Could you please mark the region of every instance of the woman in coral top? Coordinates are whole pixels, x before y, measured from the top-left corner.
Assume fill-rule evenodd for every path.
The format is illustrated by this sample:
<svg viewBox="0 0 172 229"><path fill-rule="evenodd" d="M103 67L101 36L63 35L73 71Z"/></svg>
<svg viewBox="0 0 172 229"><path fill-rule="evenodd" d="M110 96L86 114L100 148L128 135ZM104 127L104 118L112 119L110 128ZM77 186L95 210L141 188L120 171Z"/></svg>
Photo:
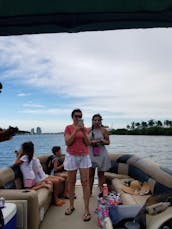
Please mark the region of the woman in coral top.
<svg viewBox="0 0 172 229"><path fill-rule="evenodd" d="M88 222L91 218L89 208L89 199L90 195L89 182L89 169L91 166L91 161L88 150L88 146L90 143L88 135L87 130L84 126L82 119L82 113L80 109L76 109L72 111L71 115L73 120L73 124L69 125L66 126L64 133L65 138L65 142L67 147L66 151L67 151L65 158L64 165L64 169L68 171L68 186L70 203L70 207L66 209L65 213L66 215L70 215L75 210L74 206L75 188L77 170L79 169L81 182L83 190L84 206L84 211L83 220Z"/></svg>

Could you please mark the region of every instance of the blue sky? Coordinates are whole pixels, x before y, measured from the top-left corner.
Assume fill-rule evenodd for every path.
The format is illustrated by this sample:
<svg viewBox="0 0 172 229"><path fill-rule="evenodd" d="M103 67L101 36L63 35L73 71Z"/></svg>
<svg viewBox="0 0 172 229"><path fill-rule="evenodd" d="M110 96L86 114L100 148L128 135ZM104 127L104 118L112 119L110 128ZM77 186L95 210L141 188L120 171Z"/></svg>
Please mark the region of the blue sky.
<svg viewBox="0 0 172 229"><path fill-rule="evenodd" d="M17 126L22 130L29 130L38 126L42 128L43 132L56 132L63 131L65 126L71 122L70 112L75 108L80 108L83 112L84 121L86 126L90 126L92 114L99 113L103 116L103 123L114 128L124 128L133 121L146 121L152 119L164 121L166 119L172 120L172 110L171 105L172 101L172 66L171 62L172 58L172 29L139 29L137 30L129 30L98 32L86 32L74 34L60 33L62 34L49 34L0 37L0 81L3 85L3 89L0 95L1 116L0 126L5 129L10 125Z"/></svg>

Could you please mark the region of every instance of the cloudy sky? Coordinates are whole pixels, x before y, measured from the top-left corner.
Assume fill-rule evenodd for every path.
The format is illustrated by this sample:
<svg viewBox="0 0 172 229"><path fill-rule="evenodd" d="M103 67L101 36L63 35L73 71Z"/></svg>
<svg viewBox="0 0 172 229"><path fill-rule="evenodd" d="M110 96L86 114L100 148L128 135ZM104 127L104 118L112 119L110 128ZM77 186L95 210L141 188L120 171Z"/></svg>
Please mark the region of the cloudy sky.
<svg viewBox="0 0 172 229"><path fill-rule="evenodd" d="M151 119L164 121L166 119L172 120L172 53L172 29L139 29L137 30L124 30L100 32L86 32L74 34L69 34L65 33L57 34L28 35L20 36L0 37L0 81L3 85L3 89L0 95L0 126L6 128L10 125L17 126L22 130L29 130L40 126L43 132L56 132L63 131L66 124L71 123L71 111L75 108L80 108L83 112L84 121L86 126L90 126L92 114L99 113L103 116L103 123L114 128L124 128L133 121L147 121Z"/></svg>

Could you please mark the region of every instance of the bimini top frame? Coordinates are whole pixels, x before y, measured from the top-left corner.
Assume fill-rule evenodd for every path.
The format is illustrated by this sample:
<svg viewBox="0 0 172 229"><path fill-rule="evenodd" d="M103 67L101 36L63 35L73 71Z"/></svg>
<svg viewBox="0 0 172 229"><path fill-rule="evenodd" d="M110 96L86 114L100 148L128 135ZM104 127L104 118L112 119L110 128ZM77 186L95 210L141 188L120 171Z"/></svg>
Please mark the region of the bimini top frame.
<svg viewBox="0 0 172 229"><path fill-rule="evenodd" d="M120 29L141 28L164 27L172 27L172 0L98 0L26 0L0 0L0 35L14 35L42 33L74 32L89 31L98 31Z"/></svg>

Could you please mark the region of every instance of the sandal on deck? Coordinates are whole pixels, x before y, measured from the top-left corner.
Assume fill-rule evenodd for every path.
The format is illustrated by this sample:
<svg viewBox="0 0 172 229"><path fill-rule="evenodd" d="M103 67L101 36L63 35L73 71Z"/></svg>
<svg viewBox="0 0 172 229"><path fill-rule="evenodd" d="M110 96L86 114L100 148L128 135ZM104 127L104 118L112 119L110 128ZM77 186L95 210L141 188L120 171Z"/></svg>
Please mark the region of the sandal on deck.
<svg viewBox="0 0 172 229"><path fill-rule="evenodd" d="M65 196L64 199L71 199L67 196ZM75 199L78 197L74 196L74 200Z"/></svg>
<svg viewBox="0 0 172 229"><path fill-rule="evenodd" d="M71 215L75 209L76 208L67 208L65 212L65 215Z"/></svg>
<svg viewBox="0 0 172 229"><path fill-rule="evenodd" d="M89 213L85 214L83 216L83 221L88 222L86 221L90 221L91 217L91 214Z"/></svg>

